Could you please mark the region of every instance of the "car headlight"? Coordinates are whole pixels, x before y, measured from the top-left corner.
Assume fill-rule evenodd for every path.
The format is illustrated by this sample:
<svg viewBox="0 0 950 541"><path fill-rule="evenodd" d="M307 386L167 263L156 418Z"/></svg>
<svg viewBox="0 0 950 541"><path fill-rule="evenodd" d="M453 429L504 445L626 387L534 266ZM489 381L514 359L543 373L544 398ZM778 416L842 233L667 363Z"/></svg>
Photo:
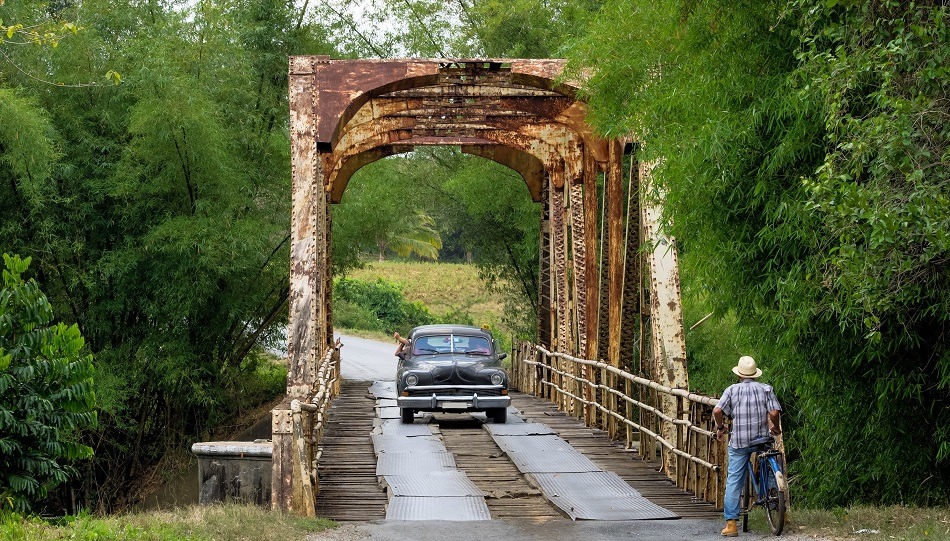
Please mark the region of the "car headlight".
<svg viewBox="0 0 950 541"><path fill-rule="evenodd" d="M500 385L503 383L504 379L503 375L500 373L496 372L491 375L490 380L493 385Z"/></svg>
<svg viewBox="0 0 950 541"><path fill-rule="evenodd" d="M413 374L409 374L405 379L406 385L410 386L414 386L418 384L419 380L417 376Z"/></svg>

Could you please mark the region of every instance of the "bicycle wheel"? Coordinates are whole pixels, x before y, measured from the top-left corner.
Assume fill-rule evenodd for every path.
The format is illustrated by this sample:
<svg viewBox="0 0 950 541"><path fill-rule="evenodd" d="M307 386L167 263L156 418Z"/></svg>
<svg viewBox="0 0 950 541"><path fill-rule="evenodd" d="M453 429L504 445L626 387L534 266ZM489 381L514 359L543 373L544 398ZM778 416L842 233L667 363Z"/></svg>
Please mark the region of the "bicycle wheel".
<svg viewBox="0 0 950 541"><path fill-rule="evenodd" d="M744 534L749 531L748 525L749 515L753 506L752 502L754 501L753 494L753 478L754 474L750 464L747 468L747 473L740 497L741 530Z"/></svg>
<svg viewBox="0 0 950 541"><path fill-rule="evenodd" d="M780 470L776 471L771 461L763 461L761 466L767 468L763 478L768 485L763 501L763 505L766 512L766 517L773 535L780 535L784 529L786 510L786 497L784 491L785 482L784 475Z"/></svg>

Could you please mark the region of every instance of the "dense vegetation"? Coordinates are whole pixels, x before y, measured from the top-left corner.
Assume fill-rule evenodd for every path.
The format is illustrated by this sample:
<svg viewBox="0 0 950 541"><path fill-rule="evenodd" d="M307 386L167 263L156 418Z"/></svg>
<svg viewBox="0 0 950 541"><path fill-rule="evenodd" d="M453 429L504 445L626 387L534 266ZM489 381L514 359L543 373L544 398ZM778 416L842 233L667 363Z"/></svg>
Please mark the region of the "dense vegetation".
<svg viewBox="0 0 950 541"><path fill-rule="evenodd" d="M762 2L615 2L606 7L571 51L579 66L594 68L589 91L595 123L606 133L642 133L648 157L664 157L656 176L667 187L669 213L683 250L687 279L721 315L733 311L787 405L796 482L804 503L839 504L851 501L945 503L950 497L950 310L950 204L948 137L950 41L946 25L948 10L941 2L795 0Z"/></svg>
<svg viewBox="0 0 950 541"><path fill-rule="evenodd" d="M111 509L126 496L126 482L156 462L169 448L180 448L250 401L248 389L280 388L279 377L261 375L256 348L277 336L286 312L289 196L286 69L287 54L338 54L354 56L567 57L590 78L585 91L596 127L606 135L634 134L644 142L642 158L664 158L654 176L667 190L667 209L681 248L688 324L712 310L716 316L687 335L691 364L708 392L718 392L716 373L741 350L758 356L785 403L796 491L806 503L887 502L946 503L950 497L950 273L950 191L948 187L948 10L941 2L882 0L656 0L383 1L356 10L354 0L337 0L302 6L269 0L134 3L84 2L0 2L0 179L0 250L32 257L37 280L50 297L56 319L78 324L95 361L100 424L82 439L96 454L77 483L84 506ZM334 216L334 264L342 276L367 255L473 260L489 283L506 288L513 302L511 327L530 332L535 303L538 211L517 175L491 163L444 148L379 161L356 174Z"/></svg>
<svg viewBox="0 0 950 541"><path fill-rule="evenodd" d="M334 323L335 327L380 331L390 334L400 329L404 333L413 326L437 323L437 318L421 303L407 301L398 285L378 278L374 283L348 278L337 278L334 282L333 290L334 314Z"/></svg>
<svg viewBox="0 0 950 541"><path fill-rule="evenodd" d="M184 449L227 417L263 397L253 389L268 389L267 400L282 388L282 377L262 369L255 348L276 336L286 315L289 195L289 158L286 104L287 54L331 52L321 31L284 2L258 0L180 5L162 2L120 4L91 0L80 3L7 2L0 7L0 18L6 26L69 19L82 28L52 44L17 45L18 33L6 31L0 73L0 237L3 251L32 256L35 276L50 298L58 319L78 324L95 359L99 425L82 439L96 454L75 482L78 505L105 510L123 504L134 480L170 450Z"/></svg>
<svg viewBox="0 0 950 541"><path fill-rule="evenodd" d="M23 276L31 261L4 254L3 284L0 288L0 513L10 510L26 511L70 477L73 461L91 457L93 449L79 442L81 431L94 428L96 423L94 404L92 356L83 352L84 342L77 325L53 324L53 309L35 280L26 280Z"/></svg>

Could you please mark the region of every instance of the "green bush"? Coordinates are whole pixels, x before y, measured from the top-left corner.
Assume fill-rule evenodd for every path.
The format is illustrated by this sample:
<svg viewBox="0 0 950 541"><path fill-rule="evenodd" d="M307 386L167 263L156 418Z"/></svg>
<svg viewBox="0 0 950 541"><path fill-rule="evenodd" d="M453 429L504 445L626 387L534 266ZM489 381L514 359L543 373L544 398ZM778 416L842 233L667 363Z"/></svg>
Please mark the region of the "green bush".
<svg viewBox="0 0 950 541"><path fill-rule="evenodd" d="M92 387L93 364L91 355L82 355L84 341L76 325L52 324L54 310L34 280L25 281L22 276L31 261L4 254L3 286L0 290L0 509L9 508L25 512L54 488L68 479L73 470L69 462L92 457L93 449L78 442L78 431L96 425L95 399Z"/></svg>
<svg viewBox="0 0 950 541"><path fill-rule="evenodd" d="M380 279L370 282L346 278L339 278L334 281L334 322L338 327L385 331L401 330L405 331L415 326L439 322L431 313L422 303L406 301L399 286Z"/></svg>
<svg viewBox="0 0 950 541"><path fill-rule="evenodd" d="M286 389L287 367L270 354L258 352L249 355L242 364L239 374L239 385L235 388L233 401L239 410L252 408L267 402L285 393Z"/></svg>

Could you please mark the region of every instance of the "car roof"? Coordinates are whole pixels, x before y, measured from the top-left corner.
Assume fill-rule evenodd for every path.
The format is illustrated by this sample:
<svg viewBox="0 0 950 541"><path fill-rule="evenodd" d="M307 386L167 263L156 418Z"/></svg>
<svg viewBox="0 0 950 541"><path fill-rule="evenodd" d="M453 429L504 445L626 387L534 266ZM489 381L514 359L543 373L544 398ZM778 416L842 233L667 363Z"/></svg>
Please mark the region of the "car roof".
<svg viewBox="0 0 950 541"><path fill-rule="evenodd" d="M409 338L417 336L443 334L457 334L483 336L490 339L492 338L490 333L474 326L446 324L437 324L435 325L425 325L416 327L411 330L409 334Z"/></svg>

